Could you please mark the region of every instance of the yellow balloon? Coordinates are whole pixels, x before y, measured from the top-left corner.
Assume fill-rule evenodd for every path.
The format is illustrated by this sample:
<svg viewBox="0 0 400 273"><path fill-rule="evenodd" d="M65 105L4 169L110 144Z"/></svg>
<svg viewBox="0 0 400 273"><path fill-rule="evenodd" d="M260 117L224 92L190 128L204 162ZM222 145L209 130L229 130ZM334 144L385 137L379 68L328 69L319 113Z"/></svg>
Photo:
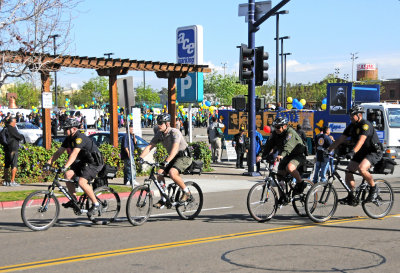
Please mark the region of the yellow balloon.
<svg viewBox="0 0 400 273"><path fill-rule="evenodd" d="M182 111L182 115L186 115L186 112L184 111Z"/></svg>
<svg viewBox="0 0 400 273"><path fill-rule="evenodd" d="M301 99L300 102L303 106L306 104L306 100L305 99Z"/></svg>
<svg viewBox="0 0 400 273"><path fill-rule="evenodd" d="M326 110L326 104L322 104L321 107L322 110Z"/></svg>
<svg viewBox="0 0 400 273"><path fill-rule="evenodd" d="M287 101L288 103L292 103L293 102L293 98L291 97L287 97Z"/></svg>
<svg viewBox="0 0 400 273"><path fill-rule="evenodd" d="M287 104L287 109L291 110L293 108L292 104Z"/></svg>
<svg viewBox="0 0 400 273"><path fill-rule="evenodd" d="M205 105L203 105L203 109L208 109L209 107Z"/></svg>
<svg viewBox="0 0 400 273"><path fill-rule="evenodd" d="M214 106L210 106L209 109L212 113L215 109L215 107Z"/></svg>

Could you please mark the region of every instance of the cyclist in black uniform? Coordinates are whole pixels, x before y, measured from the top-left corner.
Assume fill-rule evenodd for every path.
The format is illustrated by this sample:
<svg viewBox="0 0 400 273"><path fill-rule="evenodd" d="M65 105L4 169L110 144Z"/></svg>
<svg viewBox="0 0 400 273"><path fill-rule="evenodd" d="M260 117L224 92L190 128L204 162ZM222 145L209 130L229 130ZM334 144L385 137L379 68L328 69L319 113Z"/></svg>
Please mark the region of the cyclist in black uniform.
<svg viewBox="0 0 400 273"><path fill-rule="evenodd" d="M376 164L382 157L383 153L383 149L376 132L374 128L369 121L363 119L362 114L364 111L363 107L356 105L352 107L349 113L350 114L351 124L348 125L342 135L335 143L330 146L328 150L332 151L342 143L349 137L351 138L351 143L354 148L351 152L346 155L347 159L351 159L347 168L350 171L358 171L371 187L369 194L366 200L368 202L372 202L378 196L378 191L376 187L372 176L368 170L372 166ZM352 191L347 197L339 200L340 203L352 205L354 198L354 193L355 183L353 174L347 172L345 178L347 184Z"/></svg>
<svg viewBox="0 0 400 273"><path fill-rule="evenodd" d="M88 214L90 216L100 209L99 204L93 192L92 187L87 183L95 178L104 165L103 158L98 148L94 142L84 134L79 131L80 122L74 119L67 119L63 125L64 132L67 136L61 146L49 160L47 163L51 165L59 158L59 156L67 150L69 154L68 160L62 169L65 174L65 178L71 180L75 175L79 177L79 185L92 201L93 206L89 209ZM69 193L76 198L74 183L67 182L67 186ZM74 202L70 201L62 205L66 208L72 207Z"/></svg>

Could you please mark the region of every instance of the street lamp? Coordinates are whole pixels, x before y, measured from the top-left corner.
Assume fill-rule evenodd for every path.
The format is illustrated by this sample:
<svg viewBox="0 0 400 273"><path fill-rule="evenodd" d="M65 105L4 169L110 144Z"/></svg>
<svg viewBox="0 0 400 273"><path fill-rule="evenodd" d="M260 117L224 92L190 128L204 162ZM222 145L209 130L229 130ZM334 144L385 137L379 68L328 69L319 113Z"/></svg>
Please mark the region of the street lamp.
<svg viewBox="0 0 400 273"><path fill-rule="evenodd" d="M283 72L283 56L282 54L278 54L281 56L281 91L283 94L283 80L284 82L283 75L284 77ZM290 36L282 36L284 37L279 37L279 40L281 40L281 52L283 52L283 40L288 39L290 39ZM285 103L282 97L282 105L286 104Z"/></svg>
<svg viewBox="0 0 400 273"><path fill-rule="evenodd" d="M338 82L339 77L340 69L341 68L335 68L335 77Z"/></svg>
<svg viewBox="0 0 400 273"><path fill-rule="evenodd" d="M344 78L347 82L349 78L349 74L344 74Z"/></svg>
<svg viewBox="0 0 400 273"><path fill-rule="evenodd" d="M358 57L358 55L357 57L358 52L354 53L349 53L351 54L352 64L352 83L354 80L353 76L354 66L354 60L359 58Z"/></svg>
<svg viewBox="0 0 400 273"><path fill-rule="evenodd" d="M287 89L286 91L287 86L286 77L287 66L286 59L287 55L292 55L292 53L285 53L283 54L284 58L284 82L282 83L284 83L283 87L284 85L283 93L283 97L282 99L284 103L283 102L283 106L286 110L286 93Z"/></svg>
<svg viewBox="0 0 400 273"><path fill-rule="evenodd" d="M287 10L283 10L275 13L276 19L276 39L275 37L276 43L276 104L278 104L279 100L279 15L282 14L287 14L290 12Z"/></svg>
<svg viewBox="0 0 400 273"><path fill-rule="evenodd" d="M227 66L227 62L223 62L225 63L220 63L223 65L224 73L224 78L225 76L225 70Z"/></svg>
<svg viewBox="0 0 400 273"><path fill-rule="evenodd" d="M57 92L57 71L54 71L54 75L55 91L55 105L56 109L58 107ZM54 55L56 55L57 46L56 43L56 38L61 36L57 34L53 34L55 35L51 35L48 37L53 39L53 43Z"/></svg>

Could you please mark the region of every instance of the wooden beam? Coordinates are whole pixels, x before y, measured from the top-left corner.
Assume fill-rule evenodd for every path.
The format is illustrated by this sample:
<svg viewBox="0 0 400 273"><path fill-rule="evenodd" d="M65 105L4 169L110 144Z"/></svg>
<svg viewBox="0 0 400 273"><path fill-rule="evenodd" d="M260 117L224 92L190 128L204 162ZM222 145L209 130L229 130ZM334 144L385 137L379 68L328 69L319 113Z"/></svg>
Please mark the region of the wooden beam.
<svg viewBox="0 0 400 273"><path fill-rule="evenodd" d="M110 113L110 134L111 138L110 139L111 143L109 143L115 147L118 147L118 116L117 109L118 105L117 90L117 75L110 75L109 78L109 87L110 107L109 111Z"/></svg>
<svg viewBox="0 0 400 273"><path fill-rule="evenodd" d="M44 149L49 150L51 149L51 140L52 142L51 135L51 126L50 113L50 109L48 109L42 108L42 112L43 130ZM42 92L50 92L50 81L49 72L47 71L40 71L41 77L42 88Z"/></svg>
<svg viewBox="0 0 400 273"><path fill-rule="evenodd" d="M172 76L168 78L168 113L169 113L171 117L171 121L170 123L171 127L175 128L176 126L176 92L175 77Z"/></svg>

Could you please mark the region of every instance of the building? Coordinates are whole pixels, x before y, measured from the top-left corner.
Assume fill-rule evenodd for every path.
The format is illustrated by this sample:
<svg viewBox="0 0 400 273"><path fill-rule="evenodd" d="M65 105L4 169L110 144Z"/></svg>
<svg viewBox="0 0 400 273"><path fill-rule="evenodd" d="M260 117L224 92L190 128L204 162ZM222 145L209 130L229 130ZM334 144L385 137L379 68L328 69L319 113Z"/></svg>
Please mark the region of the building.
<svg viewBox="0 0 400 273"><path fill-rule="evenodd" d="M357 64L357 81L363 81L374 80L378 80L378 70L376 65L374 64Z"/></svg>
<svg viewBox="0 0 400 273"><path fill-rule="evenodd" d="M384 92L381 91L380 98L381 101L400 101L400 78L396 79L381 80L381 85L383 88Z"/></svg>

